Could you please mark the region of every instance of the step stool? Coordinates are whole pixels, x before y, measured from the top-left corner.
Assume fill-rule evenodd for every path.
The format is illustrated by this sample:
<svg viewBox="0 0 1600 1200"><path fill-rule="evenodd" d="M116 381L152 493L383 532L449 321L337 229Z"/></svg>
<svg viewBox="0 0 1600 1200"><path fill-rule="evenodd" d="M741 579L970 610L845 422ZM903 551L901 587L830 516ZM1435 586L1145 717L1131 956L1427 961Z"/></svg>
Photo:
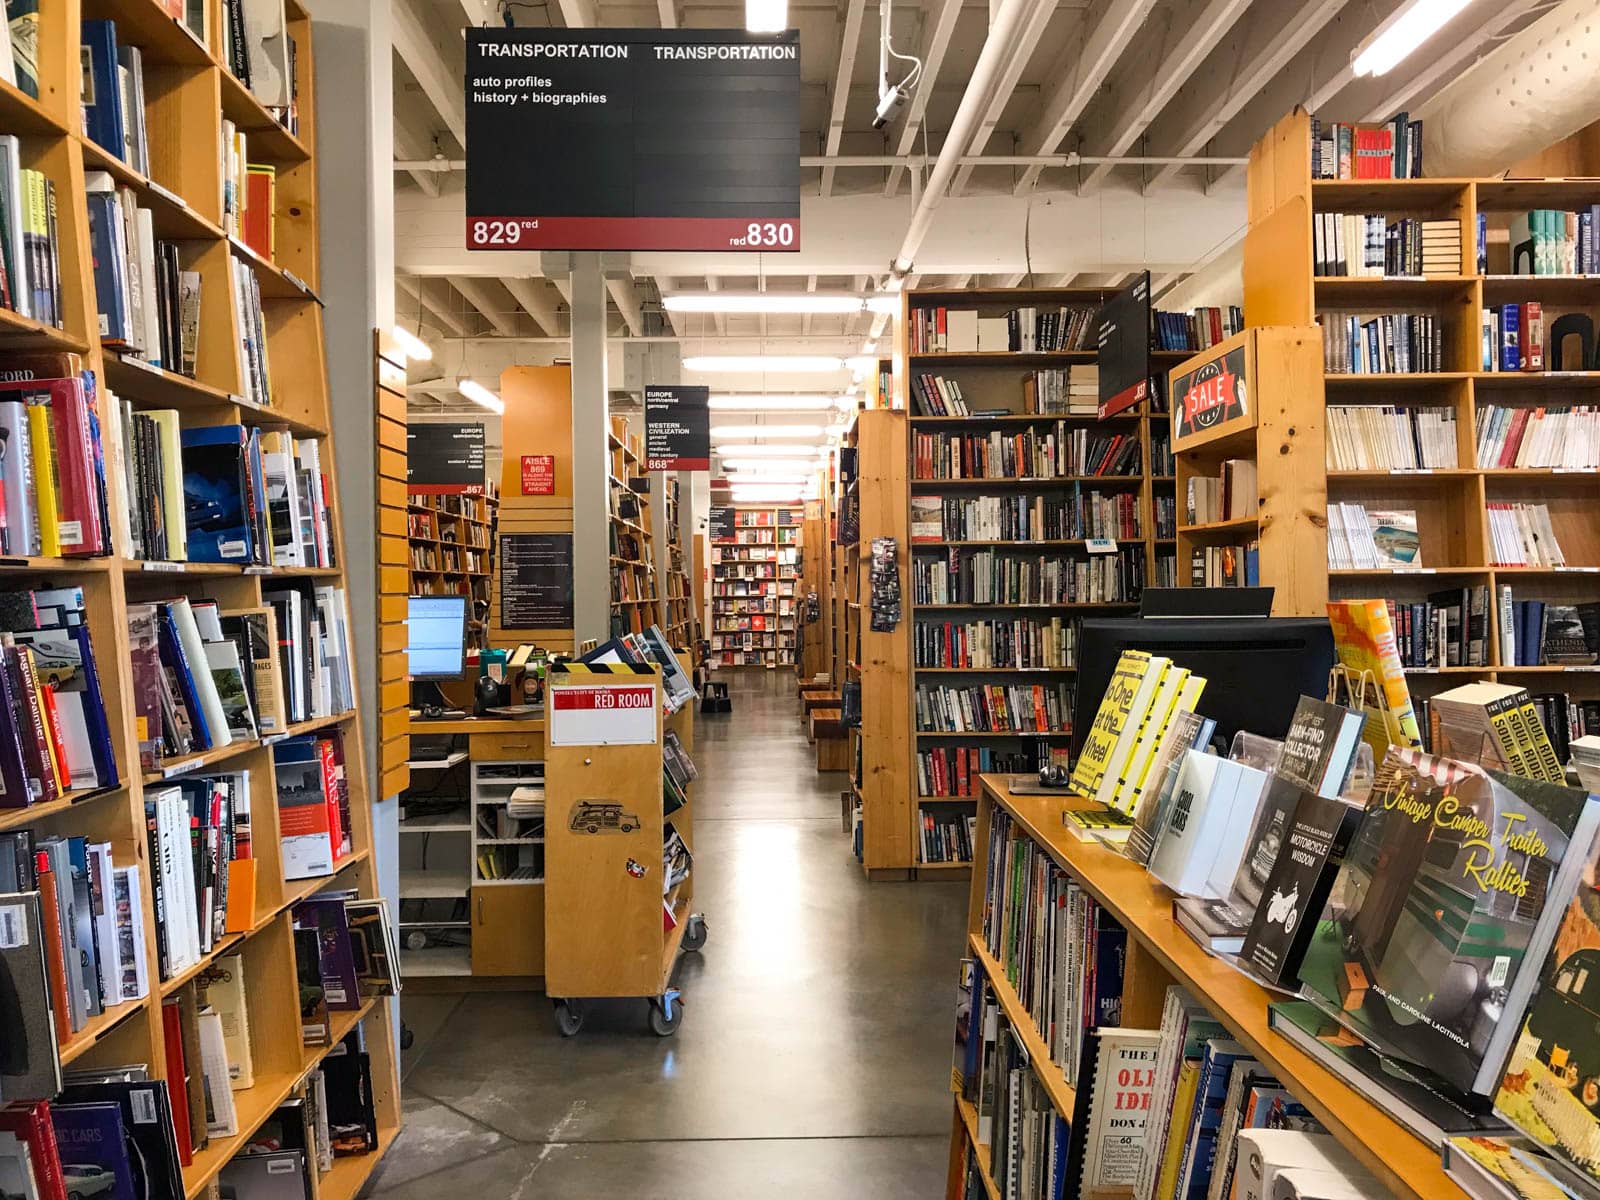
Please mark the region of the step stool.
<svg viewBox="0 0 1600 1200"><path fill-rule="evenodd" d="M733 708L727 684L719 682L707 682L701 694L701 715L732 713Z"/></svg>

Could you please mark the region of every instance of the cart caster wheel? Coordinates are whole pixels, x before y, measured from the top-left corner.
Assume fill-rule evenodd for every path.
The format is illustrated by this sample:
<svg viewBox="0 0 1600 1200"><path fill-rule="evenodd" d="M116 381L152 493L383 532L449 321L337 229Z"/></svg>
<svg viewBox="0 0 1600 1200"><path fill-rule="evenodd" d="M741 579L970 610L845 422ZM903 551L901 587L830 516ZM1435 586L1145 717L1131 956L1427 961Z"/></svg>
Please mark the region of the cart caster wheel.
<svg viewBox="0 0 1600 1200"><path fill-rule="evenodd" d="M683 949L690 951L699 951L705 945L707 937L707 927L703 915L695 914L689 917L682 942Z"/></svg>
<svg viewBox="0 0 1600 1200"><path fill-rule="evenodd" d="M402 1025L400 1037L400 1048L404 1051L410 1049L414 1042L414 1031L407 1026Z"/></svg>
<svg viewBox="0 0 1600 1200"><path fill-rule="evenodd" d="M564 1037L572 1037L581 1030L586 1015L581 1005L576 1000L557 1000L555 1004L555 1016L559 1033Z"/></svg>
<svg viewBox="0 0 1600 1200"><path fill-rule="evenodd" d="M681 1024L683 1015L683 1006L680 996L674 991L660 998L650 1000L649 1023L652 1032L661 1037L668 1037L674 1035Z"/></svg>

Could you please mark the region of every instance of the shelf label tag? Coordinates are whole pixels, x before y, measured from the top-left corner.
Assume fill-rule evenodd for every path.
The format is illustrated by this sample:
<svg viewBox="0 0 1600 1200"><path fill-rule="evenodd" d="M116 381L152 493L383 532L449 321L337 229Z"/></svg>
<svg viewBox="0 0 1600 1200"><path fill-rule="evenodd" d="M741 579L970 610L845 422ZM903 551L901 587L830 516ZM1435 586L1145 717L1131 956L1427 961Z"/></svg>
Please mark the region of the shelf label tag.
<svg viewBox="0 0 1600 1200"><path fill-rule="evenodd" d="M177 573L185 569L186 563L159 560L145 560L142 564L143 570L147 572L166 572Z"/></svg>
<svg viewBox="0 0 1600 1200"><path fill-rule="evenodd" d="M1410 574L1429 575L1438 573L1436 568L1418 567L1397 567L1392 569L1394 574Z"/></svg>
<svg viewBox="0 0 1600 1200"><path fill-rule="evenodd" d="M645 745L657 741L657 690L654 681L640 682L624 677L613 682L590 682L557 684L551 687L549 743L556 746Z"/></svg>
<svg viewBox="0 0 1600 1200"><path fill-rule="evenodd" d="M1091 554L1114 554L1117 550L1117 544L1114 539L1106 538L1091 538L1086 541L1087 552Z"/></svg>

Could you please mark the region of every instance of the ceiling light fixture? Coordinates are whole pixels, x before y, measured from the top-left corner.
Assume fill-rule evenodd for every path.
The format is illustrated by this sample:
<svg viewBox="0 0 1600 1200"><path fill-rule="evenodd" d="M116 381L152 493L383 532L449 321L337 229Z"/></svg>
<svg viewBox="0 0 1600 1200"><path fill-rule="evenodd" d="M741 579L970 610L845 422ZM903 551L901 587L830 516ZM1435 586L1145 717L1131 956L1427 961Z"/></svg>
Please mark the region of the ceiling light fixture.
<svg viewBox="0 0 1600 1200"><path fill-rule="evenodd" d="M431 360L433 356L432 348L418 336L396 324L391 330L392 336L407 359L415 361L424 361Z"/></svg>
<svg viewBox="0 0 1600 1200"><path fill-rule="evenodd" d="M866 310L875 314L885 314L894 315L899 313L901 308L901 300L899 294L882 294L869 297L865 303Z"/></svg>
<svg viewBox="0 0 1600 1200"><path fill-rule="evenodd" d="M792 425L735 425L713 426L710 431L712 439L735 438L745 439L758 438L781 439L814 439L822 434L823 426L813 424L796 424Z"/></svg>
<svg viewBox="0 0 1600 1200"><path fill-rule="evenodd" d="M847 365L844 359L830 356L782 355L710 355L685 358L682 363L683 369L696 372L709 373L744 372L759 373L828 374L845 370Z"/></svg>
<svg viewBox="0 0 1600 1200"><path fill-rule="evenodd" d="M1400 63L1466 7L1470 0L1410 0L1385 21L1357 48L1352 57L1352 70L1355 76L1383 75Z"/></svg>
<svg viewBox="0 0 1600 1200"><path fill-rule="evenodd" d="M822 460L815 458L757 459L735 459L721 459L723 469L743 476L782 475L803 475L819 470Z"/></svg>
<svg viewBox="0 0 1600 1200"><path fill-rule="evenodd" d="M746 31L753 33L775 33L784 32L788 26L788 7L787 0L745 0Z"/></svg>
<svg viewBox="0 0 1600 1200"><path fill-rule="evenodd" d="M759 412L780 412L825 411L839 404L842 398L831 394L818 395L713 394L708 401L709 408L714 411Z"/></svg>
<svg viewBox="0 0 1600 1200"><path fill-rule="evenodd" d="M718 454L728 457L758 458L765 457L791 457L821 453L813 446L737 444L735 445L718 445L717 450Z"/></svg>
<svg viewBox="0 0 1600 1200"><path fill-rule="evenodd" d="M457 382L456 389L461 395L484 408L496 414L503 414L505 409L503 401L495 394L474 380L466 379Z"/></svg>

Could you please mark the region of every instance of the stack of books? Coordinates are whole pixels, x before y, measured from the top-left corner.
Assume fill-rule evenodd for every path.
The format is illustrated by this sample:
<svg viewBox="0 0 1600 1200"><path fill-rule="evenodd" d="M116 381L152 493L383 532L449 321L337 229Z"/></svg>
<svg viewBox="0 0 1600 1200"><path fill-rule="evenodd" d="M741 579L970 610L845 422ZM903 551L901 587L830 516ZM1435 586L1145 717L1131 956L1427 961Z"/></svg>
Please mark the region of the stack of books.
<svg viewBox="0 0 1600 1200"><path fill-rule="evenodd" d="M1461 230L1459 221L1404 218L1391 222L1381 214L1318 213L1313 216L1314 275L1328 277L1389 277L1458 276L1462 273Z"/></svg>
<svg viewBox="0 0 1600 1200"><path fill-rule="evenodd" d="M1542 600L1515 600L1512 585L1502 584L1499 591L1500 664L1506 666L1569 665L1591 665L1600 660L1600 603L1559 604Z"/></svg>
<svg viewBox="0 0 1600 1200"><path fill-rule="evenodd" d="M958 384L955 380L931 373L918 373L911 376L913 410L917 415L930 416L963 417L971 415Z"/></svg>
<svg viewBox="0 0 1600 1200"><path fill-rule="evenodd" d="M989 619L965 622L917 622L913 632L914 663L917 667L971 669L1067 669L1076 665L1076 627L1074 622L1057 617L1047 619Z"/></svg>
<svg viewBox="0 0 1600 1200"><path fill-rule="evenodd" d="M1196 307L1191 313L1156 311L1152 314L1155 330L1154 349L1170 351L1199 351L1216 344L1242 331L1244 327L1242 310L1239 306L1219 307Z"/></svg>
<svg viewBox="0 0 1600 1200"><path fill-rule="evenodd" d="M1258 506L1256 464L1252 459L1223 460L1218 478L1194 476L1187 479L1186 496L1186 522L1190 525L1210 524L1255 516Z"/></svg>
<svg viewBox="0 0 1600 1200"><path fill-rule="evenodd" d="M115 21L95 18L81 22L81 42L89 86L84 89L89 98L83 108L84 130L88 137L112 156L147 177L150 173L148 145L145 117L145 84L141 49L137 45L120 44Z"/></svg>
<svg viewBox="0 0 1600 1200"><path fill-rule="evenodd" d="M1600 469L1600 405L1565 405L1530 407L1486 405L1478 410L1477 466L1487 469L1556 468L1584 471Z"/></svg>
<svg viewBox="0 0 1600 1200"><path fill-rule="evenodd" d="M1032 556L1011 552L949 548L939 557L920 554L913 559L914 603L920 605L983 604L1042 605L1136 600L1144 582L1142 546L1124 546L1113 555L1096 555L1087 560L1067 558L1059 555Z"/></svg>
<svg viewBox="0 0 1600 1200"><path fill-rule="evenodd" d="M295 40L288 30L283 0L223 0L221 11L222 62L232 75L247 88L278 122L292 134L298 134L298 63Z"/></svg>
<svg viewBox="0 0 1600 1200"><path fill-rule="evenodd" d="M1089 538L1139 539L1138 495L1126 492L1104 493L1075 484L1068 490L1045 495L971 496L913 496L911 500L911 536L913 542L963 541L1012 541L1067 540Z"/></svg>
<svg viewBox="0 0 1600 1200"><path fill-rule="evenodd" d="M1062 421L1052 426L1045 424L1013 433L992 430L985 434L912 434L913 479L1047 479L1077 476L1128 476L1140 474L1143 453L1138 437L1132 433L1097 434L1086 428L1070 428Z"/></svg>
<svg viewBox="0 0 1600 1200"><path fill-rule="evenodd" d="M914 704L917 732L987 732L992 733L1071 732L1072 690L1066 683L1025 685L917 685Z"/></svg>
<svg viewBox="0 0 1600 1200"><path fill-rule="evenodd" d="M956 807L938 808L924 806L920 811L920 861L924 863L969 863L973 861L973 841L976 819L973 813Z"/></svg>
<svg viewBox="0 0 1600 1200"><path fill-rule="evenodd" d="M1190 587L1259 587L1259 541L1251 541L1226 545L1212 545L1192 548L1190 556Z"/></svg>
<svg viewBox="0 0 1600 1200"><path fill-rule="evenodd" d="M1431 373L1441 371L1444 359L1443 326L1432 313L1390 312L1370 315L1335 312L1317 313L1317 323L1323 326L1325 370L1331 374L1364 374Z"/></svg>
<svg viewBox="0 0 1600 1200"><path fill-rule="evenodd" d="M1492 503L1486 504L1491 538L1491 564L1498 567L1559 567L1565 565L1565 558L1554 531L1548 505L1544 503Z"/></svg>
<svg viewBox="0 0 1600 1200"><path fill-rule="evenodd" d="M1486 584L1430 594L1425 601L1386 601L1401 663L1406 667L1429 668L1488 665L1488 589Z"/></svg>
<svg viewBox="0 0 1600 1200"><path fill-rule="evenodd" d="M1328 504L1328 561L1330 570L1419 568L1425 566L1415 510L1369 510L1361 503L1341 502Z"/></svg>
<svg viewBox="0 0 1600 1200"><path fill-rule="evenodd" d="M1330 405L1327 409L1327 465L1330 470L1393 470L1448 469L1458 467L1457 428L1454 409L1446 407L1403 407L1387 405Z"/></svg>
<svg viewBox="0 0 1600 1200"><path fill-rule="evenodd" d="M63 323L55 181L39 170L22 167L21 145L16 135L0 134L0 269L0 306L60 329Z"/></svg>
<svg viewBox="0 0 1600 1200"><path fill-rule="evenodd" d="M0 381L0 439L6 447L6 469L0 482L5 510L0 532L7 554L18 557L103 555L113 552L111 525L104 517L111 499L107 489L106 444L116 444L102 428L102 411L97 407L94 374L84 369L81 358L71 354L7 355L4 381Z"/></svg>

